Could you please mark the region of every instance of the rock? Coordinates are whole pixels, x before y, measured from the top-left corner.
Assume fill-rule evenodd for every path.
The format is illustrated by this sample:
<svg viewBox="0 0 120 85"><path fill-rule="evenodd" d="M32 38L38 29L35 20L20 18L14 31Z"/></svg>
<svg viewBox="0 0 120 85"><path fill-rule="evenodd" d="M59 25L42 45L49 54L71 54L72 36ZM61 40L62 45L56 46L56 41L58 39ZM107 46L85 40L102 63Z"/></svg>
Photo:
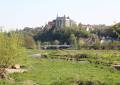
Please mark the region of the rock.
<svg viewBox="0 0 120 85"><path fill-rule="evenodd" d="M41 54L33 54L32 57L39 58L43 57L42 56Z"/></svg>
<svg viewBox="0 0 120 85"><path fill-rule="evenodd" d="M7 73L0 73L0 79L7 79L8 78L6 74Z"/></svg>
<svg viewBox="0 0 120 85"><path fill-rule="evenodd" d="M42 55L42 58L47 58L47 55Z"/></svg>
<svg viewBox="0 0 120 85"><path fill-rule="evenodd" d="M90 62L88 61L79 61L79 63L84 64L90 64Z"/></svg>
<svg viewBox="0 0 120 85"><path fill-rule="evenodd" d="M11 67L15 69L20 69L20 65L18 64L16 64Z"/></svg>
<svg viewBox="0 0 120 85"><path fill-rule="evenodd" d="M28 71L25 69L12 69L6 68L5 71L7 73L23 73Z"/></svg>
<svg viewBox="0 0 120 85"><path fill-rule="evenodd" d="M115 69L120 70L120 64L118 65L112 65L112 67L117 68Z"/></svg>
<svg viewBox="0 0 120 85"><path fill-rule="evenodd" d="M47 55L35 54L33 54L32 57L37 58L47 58Z"/></svg>
<svg viewBox="0 0 120 85"><path fill-rule="evenodd" d="M0 68L0 79L7 79L7 75L5 69L6 68Z"/></svg>

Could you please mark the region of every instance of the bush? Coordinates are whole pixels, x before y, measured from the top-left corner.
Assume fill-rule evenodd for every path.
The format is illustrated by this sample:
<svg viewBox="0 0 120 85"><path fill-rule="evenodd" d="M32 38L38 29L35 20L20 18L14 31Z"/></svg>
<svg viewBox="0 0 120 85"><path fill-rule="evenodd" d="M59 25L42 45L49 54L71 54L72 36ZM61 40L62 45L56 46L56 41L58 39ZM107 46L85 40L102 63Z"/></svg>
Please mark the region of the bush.
<svg viewBox="0 0 120 85"><path fill-rule="evenodd" d="M19 61L19 58L23 55L23 51L22 47L23 43L22 38L20 35L21 34L14 33L10 33L8 34L4 33L0 33L0 67L8 67L14 64Z"/></svg>

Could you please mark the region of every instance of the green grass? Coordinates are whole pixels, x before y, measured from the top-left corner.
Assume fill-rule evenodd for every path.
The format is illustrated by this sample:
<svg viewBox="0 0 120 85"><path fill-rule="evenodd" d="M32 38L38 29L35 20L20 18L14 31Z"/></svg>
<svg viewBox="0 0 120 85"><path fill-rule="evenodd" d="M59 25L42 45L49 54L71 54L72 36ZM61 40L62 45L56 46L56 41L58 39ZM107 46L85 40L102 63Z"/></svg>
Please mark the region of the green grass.
<svg viewBox="0 0 120 85"><path fill-rule="evenodd" d="M77 85L76 83L79 81L91 81L95 82L99 81L103 83L104 82L105 84L103 85L120 85L120 72L109 66L105 66L101 64L82 64L74 61L64 61L66 60L58 61L52 61L49 59L41 59L33 58L29 56L25 59L26 63L25 64L28 70L28 72L21 74L16 73L9 75L16 80L15 81L14 83L11 83L7 81L2 81L1 79L0 84L1 85L23 85L23 82L27 81L31 81L35 83L37 83L41 85ZM118 54L119 54L119 51L94 51L96 50L91 51L87 51L83 50L84 51L66 50L57 50L39 51L35 51L35 50L31 52L34 53L44 53L48 55L57 53L61 52L62 53L78 53L82 52L91 53L95 52L102 55L103 52L106 57L107 53L109 53L108 55L113 53ZM114 57L113 60L115 59L116 60ZM98 85L100 84L95 84ZM27 85L26 83L25 85ZM2 82L2 84L1 83Z"/></svg>
<svg viewBox="0 0 120 85"><path fill-rule="evenodd" d="M101 63L105 65L110 65L114 63L120 63L120 51L118 50L46 50L48 51L44 51L47 52L48 56L51 57L55 57L55 58L59 56L53 56L56 55L60 55L60 56L64 55L68 55L75 56L77 54L87 54L89 58L85 59L86 60L90 61L94 63ZM44 52L43 50L42 53L44 53ZM68 56L67 56L68 58L70 57Z"/></svg>

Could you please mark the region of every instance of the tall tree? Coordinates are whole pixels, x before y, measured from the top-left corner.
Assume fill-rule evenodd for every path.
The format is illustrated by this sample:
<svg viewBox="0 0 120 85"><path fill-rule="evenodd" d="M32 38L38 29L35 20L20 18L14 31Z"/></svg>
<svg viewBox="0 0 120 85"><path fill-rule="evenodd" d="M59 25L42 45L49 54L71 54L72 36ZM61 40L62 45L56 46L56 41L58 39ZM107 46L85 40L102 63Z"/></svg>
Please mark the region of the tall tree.
<svg viewBox="0 0 120 85"><path fill-rule="evenodd" d="M74 34L71 34L70 37L70 43L74 49L77 49L77 39Z"/></svg>
<svg viewBox="0 0 120 85"><path fill-rule="evenodd" d="M25 36L25 44L26 48L31 49L35 49L36 48L36 44L35 41L31 35L27 34Z"/></svg>
<svg viewBox="0 0 120 85"><path fill-rule="evenodd" d="M59 45L61 43L57 40L56 40L52 43L55 45Z"/></svg>
<svg viewBox="0 0 120 85"><path fill-rule="evenodd" d="M120 23L118 23L116 24L112 27L114 30L114 31L117 35L120 40Z"/></svg>
<svg viewBox="0 0 120 85"><path fill-rule="evenodd" d="M6 33L0 33L0 67L7 67L14 64L19 62L19 59L23 56L24 52L22 51L24 51L22 45L23 47L23 41L21 35L17 33L13 32L8 34Z"/></svg>
<svg viewBox="0 0 120 85"><path fill-rule="evenodd" d="M40 49L41 47L41 42L39 41L37 41L37 49Z"/></svg>

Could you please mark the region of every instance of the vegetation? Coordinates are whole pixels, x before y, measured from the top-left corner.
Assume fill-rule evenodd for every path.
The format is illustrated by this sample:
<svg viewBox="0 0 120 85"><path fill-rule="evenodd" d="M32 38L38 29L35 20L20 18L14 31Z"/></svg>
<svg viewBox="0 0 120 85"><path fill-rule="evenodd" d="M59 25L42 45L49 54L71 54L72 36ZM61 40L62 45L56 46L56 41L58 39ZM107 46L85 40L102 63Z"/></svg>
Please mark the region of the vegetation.
<svg viewBox="0 0 120 85"><path fill-rule="evenodd" d="M71 34L70 37L70 42L72 43L70 43L72 46L72 48L77 49L77 40L74 34Z"/></svg>
<svg viewBox="0 0 120 85"><path fill-rule="evenodd" d="M35 42L40 41L41 43L41 45L60 44L60 45L63 44L72 45L73 48L82 49L80 48L87 49L119 49L120 46L119 41L120 41L119 38L120 33L119 32L120 28L119 30L119 24L119 23L112 26L101 26L103 25L97 26L93 29L95 30L86 31L85 28L82 27L82 24L81 24L77 26L67 27L61 28L57 30L56 31L55 27L52 28L47 30L43 29L43 31L41 28L37 28L31 29L33 28L28 28L28 27L23 30L22 32L26 34L31 34L35 41ZM71 39L71 35L74 35L76 39L74 39L75 41L75 43L73 47L73 42L69 39ZM104 39L104 42L108 45L105 45L105 46L101 44L101 40ZM85 42L83 46L83 42L82 45L80 45L80 41ZM113 44L117 42L118 42L117 44ZM32 45L31 45L31 46L35 47ZM108 42L110 43L107 43Z"/></svg>
<svg viewBox="0 0 120 85"><path fill-rule="evenodd" d="M120 78L119 76L120 72L113 68L113 67L100 64L86 63L75 61L70 61L55 59L49 59L51 58L45 59L40 59L29 56L28 55L27 60L28 62L24 65L28 68L29 72L21 74L18 73L10 74L11 78L15 79L15 82L11 84L20 85L24 85L25 82L25 85L29 85L33 83L35 84L42 85L119 85L120 81L119 83ZM94 58L96 58L96 62L98 57L103 55L102 58L107 60L111 59L113 61L120 60L120 53L119 51L109 50L111 51L105 50L106 51L92 50L93 51L88 50L62 50L50 50L44 51L46 50L41 51L35 50L28 50L28 54L40 53L45 54L47 53L47 55L52 57L52 54L60 54L64 55L66 54L75 55L79 53L87 53L91 55L93 55L93 52L96 53L97 53L96 57L94 53ZM10 83L4 81L4 83L1 84L4 85L4 84L8 85L12 83L8 82ZM3 82L3 81L1 81L0 82Z"/></svg>
<svg viewBox="0 0 120 85"><path fill-rule="evenodd" d="M7 34L8 33L1 33L0 31L0 67L8 67L16 63L18 63L20 58L22 58L22 56L24 56L23 42L22 37L19 33L11 32Z"/></svg>
<svg viewBox="0 0 120 85"><path fill-rule="evenodd" d="M24 37L25 41L25 47L29 49L35 49L36 47L36 43L33 38L33 36L29 34L25 34L25 39Z"/></svg>
<svg viewBox="0 0 120 85"><path fill-rule="evenodd" d="M34 36L34 39L37 41L38 40L42 42L50 42L52 45L52 41L58 40L60 43L58 44L65 44L63 43L70 44L71 43L69 39L71 34L73 34L77 37L81 37L79 36L84 37L88 37L89 33L83 30L78 29L80 28L76 28L72 27L74 28L70 27L72 28L65 28L57 30L54 30L54 28L47 31L42 31Z"/></svg>
<svg viewBox="0 0 120 85"><path fill-rule="evenodd" d="M115 24L112 28L114 29L114 31L119 39L120 39L120 23Z"/></svg>
<svg viewBox="0 0 120 85"><path fill-rule="evenodd" d="M118 85L120 84L119 79L120 81L119 73L120 75L119 69L115 69L112 65L119 65L120 63L120 53L119 49L120 45L120 25L119 23L113 26L107 27L104 29L98 29L90 31L88 31L84 30L80 24L78 26L68 27L62 28L58 30L55 30L54 28L47 30L42 30L42 29L38 27L34 29L30 28L26 28L23 30L12 32L0 32L0 70L1 72L1 68L8 68L15 64L19 64L22 63L24 68L28 70L28 72L22 73L18 73L8 74L8 76L14 80L5 80L1 79L0 84L1 85L54 85ZM40 50L41 45L52 45L50 44L56 45L60 45L64 44L73 46L72 47L72 48L64 50ZM101 37L109 38L112 40L102 39L103 38ZM33 56L37 55L37 57ZM1 73L0 71L0 75L1 77ZM102 42L100 41L103 40Z"/></svg>

